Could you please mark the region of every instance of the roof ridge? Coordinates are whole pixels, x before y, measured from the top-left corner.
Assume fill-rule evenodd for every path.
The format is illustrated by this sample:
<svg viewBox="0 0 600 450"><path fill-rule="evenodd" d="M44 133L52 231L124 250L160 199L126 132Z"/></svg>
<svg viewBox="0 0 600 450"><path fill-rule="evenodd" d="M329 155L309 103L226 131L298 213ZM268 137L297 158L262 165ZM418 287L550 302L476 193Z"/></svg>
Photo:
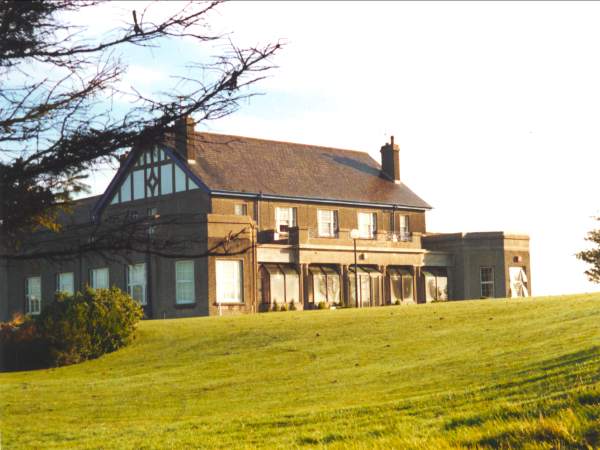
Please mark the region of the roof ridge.
<svg viewBox="0 0 600 450"><path fill-rule="evenodd" d="M282 144L288 144L306 147L335 150L365 154L370 156L368 152L363 150L350 149L344 148L301 143L289 141L276 140L272 139L258 138L246 136L227 134L218 133L201 131L194 130L194 134L206 134L210 135L227 137L247 139L257 141L268 142Z"/></svg>

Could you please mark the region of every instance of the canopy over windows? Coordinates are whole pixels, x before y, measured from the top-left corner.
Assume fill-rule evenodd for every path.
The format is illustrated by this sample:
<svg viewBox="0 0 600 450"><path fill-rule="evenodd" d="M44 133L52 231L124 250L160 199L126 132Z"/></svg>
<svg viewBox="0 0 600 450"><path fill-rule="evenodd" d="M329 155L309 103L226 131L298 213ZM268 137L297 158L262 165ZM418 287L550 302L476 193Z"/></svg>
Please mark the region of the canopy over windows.
<svg viewBox="0 0 600 450"><path fill-rule="evenodd" d="M390 286L390 304L407 303L414 303L414 278L412 269L401 267L389 267L388 270Z"/></svg>
<svg viewBox="0 0 600 450"><path fill-rule="evenodd" d="M299 274L294 266L283 264L263 264L261 268L262 297L263 303L272 304L276 303L280 304L287 303L298 303L300 300L300 289Z"/></svg>
<svg viewBox="0 0 600 450"><path fill-rule="evenodd" d="M315 305L321 303L336 304L341 302L341 285L339 272L333 266L319 265L311 265L309 268L309 273L311 277L311 281L309 291L309 301Z"/></svg>
<svg viewBox="0 0 600 450"><path fill-rule="evenodd" d="M383 275L377 268L369 266L358 266L357 268L353 265L349 267L348 277L350 298L349 299L350 305L356 305L356 291L358 287L358 305L362 307L381 305L381 279ZM358 274L358 283L355 279L356 274Z"/></svg>

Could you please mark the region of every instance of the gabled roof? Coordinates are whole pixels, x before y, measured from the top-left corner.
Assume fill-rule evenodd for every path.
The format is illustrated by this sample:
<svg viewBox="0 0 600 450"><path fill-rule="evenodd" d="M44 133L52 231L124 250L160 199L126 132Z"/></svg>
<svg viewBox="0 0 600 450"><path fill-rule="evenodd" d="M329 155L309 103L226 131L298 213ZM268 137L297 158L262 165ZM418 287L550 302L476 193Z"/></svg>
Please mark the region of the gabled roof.
<svg viewBox="0 0 600 450"><path fill-rule="evenodd" d="M428 204L402 183L397 184L380 176L381 166L365 152L236 136L199 132L195 132L188 141L196 162L188 166L202 181L213 194L234 195L250 194L311 201L325 201L399 206L417 209L431 209Z"/></svg>

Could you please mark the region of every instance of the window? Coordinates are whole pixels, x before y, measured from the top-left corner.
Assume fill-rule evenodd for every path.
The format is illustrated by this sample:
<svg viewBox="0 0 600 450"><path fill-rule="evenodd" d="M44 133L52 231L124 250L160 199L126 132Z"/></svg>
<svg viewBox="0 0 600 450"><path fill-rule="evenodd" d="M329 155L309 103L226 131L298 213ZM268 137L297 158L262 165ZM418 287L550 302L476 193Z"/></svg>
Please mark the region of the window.
<svg viewBox="0 0 600 450"><path fill-rule="evenodd" d="M390 300L391 304L404 303L414 303L413 282L413 275L411 270L407 268L388 268L390 281Z"/></svg>
<svg viewBox="0 0 600 450"><path fill-rule="evenodd" d="M493 267L481 267L480 270L481 298L489 298L494 297L494 272Z"/></svg>
<svg viewBox="0 0 600 450"><path fill-rule="evenodd" d="M194 261L178 261L175 263L176 281L176 303L180 304L195 303L194 271Z"/></svg>
<svg viewBox="0 0 600 450"><path fill-rule="evenodd" d="M405 241L406 241L410 240L409 223L409 216L405 215L400 215L399 218L399 230L400 240Z"/></svg>
<svg viewBox="0 0 600 450"><path fill-rule="evenodd" d="M144 184L144 169L140 170L133 171L133 200L141 199L144 198L145 193Z"/></svg>
<svg viewBox="0 0 600 450"><path fill-rule="evenodd" d="M121 187L120 196L121 203L122 202L127 202L131 200L131 174L129 174L126 178Z"/></svg>
<svg viewBox="0 0 600 450"><path fill-rule="evenodd" d="M298 272L292 265L264 264L261 269L262 297L263 303L276 303L280 304L285 303L299 302L299 295L300 289Z"/></svg>
<svg viewBox="0 0 600 450"><path fill-rule="evenodd" d="M152 207L147 209L147 214L149 218L151 223L148 226L148 236L152 236L155 234L156 230L156 226L152 222L160 217L158 214L157 209L156 207Z"/></svg>
<svg viewBox="0 0 600 450"><path fill-rule="evenodd" d="M27 278L26 289L26 301L27 313L34 315L40 314L41 310L41 276L35 276Z"/></svg>
<svg viewBox="0 0 600 450"><path fill-rule="evenodd" d="M280 233L287 233L289 228L296 226L296 208L292 207L277 207L275 212L277 213L275 218L276 222L276 231Z"/></svg>
<svg viewBox="0 0 600 450"><path fill-rule="evenodd" d="M60 273L57 275L57 279L56 292L61 292L69 295L73 295L74 291L74 276L73 272L66 272L64 273Z"/></svg>
<svg viewBox="0 0 600 450"><path fill-rule="evenodd" d="M447 273L445 268L431 268L423 271L423 274L425 286L426 302L437 301L443 301L448 300L448 280Z"/></svg>
<svg viewBox="0 0 600 450"><path fill-rule="evenodd" d="M175 172L175 192L181 192L186 190L186 178L185 174L182 169L181 169L176 165L174 166Z"/></svg>
<svg viewBox="0 0 600 450"><path fill-rule="evenodd" d="M242 303L243 301L242 291L243 269L241 260L216 260L216 279L217 287L216 292L217 296L216 303Z"/></svg>
<svg viewBox="0 0 600 450"><path fill-rule="evenodd" d="M356 289L358 286L358 305L361 307L376 306L380 305L380 294L382 273L374 267L366 266L358 266L356 271L358 272L358 284L355 278L356 274L354 265L349 267L348 277L350 298L349 299L350 305L356 305Z"/></svg>
<svg viewBox="0 0 600 450"><path fill-rule="evenodd" d="M246 216L247 214L247 205L245 204L235 204L234 207L234 214L240 216Z"/></svg>
<svg viewBox="0 0 600 450"><path fill-rule="evenodd" d="M524 267L509 267L509 273L510 291L511 297L525 297L529 296L528 287L528 279Z"/></svg>
<svg viewBox="0 0 600 450"><path fill-rule="evenodd" d="M92 288L97 289L109 289L109 269L105 267L105 268L90 269L90 283Z"/></svg>
<svg viewBox="0 0 600 450"><path fill-rule="evenodd" d="M317 210L318 228L318 233L319 237L336 237L338 229L337 218L337 211L331 210Z"/></svg>
<svg viewBox="0 0 600 450"><path fill-rule="evenodd" d="M128 292L131 297L142 305L147 305L146 284L146 263L138 263L140 264L128 265L127 270L127 282Z"/></svg>
<svg viewBox="0 0 600 450"><path fill-rule="evenodd" d="M341 290L340 278L338 273L333 267L316 265L308 267L312 279L311 285L312 291L308 293L313 295L311 299L309 296L309 300L316 305L323 302L324 303L335 304L340 303L340 294Z"/></svg>
<svg viewBox="0 0 600 450"><path fill-rule="evenodd" d="M172 164L161 165L160 171L161 181L160 185L161 189L161 195L170 194L173 192L173 168Z"/></svg>
<svg viewBox="0 0 600 450"><path fill-rule="evenodd" d="M372 239L375 237L376 229L376 213L370 213L358 212L358 223L359 237L363 239Z"/></svg>

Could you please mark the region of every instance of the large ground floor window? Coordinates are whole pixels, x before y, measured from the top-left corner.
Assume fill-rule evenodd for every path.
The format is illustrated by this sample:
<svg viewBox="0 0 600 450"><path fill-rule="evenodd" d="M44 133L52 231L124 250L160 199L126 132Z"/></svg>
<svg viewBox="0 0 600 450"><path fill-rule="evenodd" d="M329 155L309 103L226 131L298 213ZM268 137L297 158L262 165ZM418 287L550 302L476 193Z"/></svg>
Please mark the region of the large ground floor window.
<svg viewBox="0 0 600 450"><path fill-rule="evenodd" d="M90 270L90 284L92 288L97 289L109 289L109 270L107 266L102 268L96 268Z"/></svg>
<svg viewBox="0 0 600 450"><path fill-rule="evenodd" d="M263 303L268 304L289 304L293 302L297 304L300 300L300 278L297 270L293 266L286 264L262 264L260 271L260 277Z"/></svg>
<svg viewBox="0 0 600 450"><path fill-rule="evenodd" d="M414 278L412 269L401 267L390 267L388 269L390 292L390 304L409 303L414 303L415 299L413 285L414 287Z"/></svg>
<svg viewBox="0 0 600 450"><path fill-rule="evenodd" d="M341 303L341 286L339 273L333 266L319 265L312 265L309 268L310 283L309 281L309 302L317 306L321 303L324 303L332 305Z"/></svg>
<svg viewBox="0 0 600 450"><path fill-rule="evenodd" d="M188 260L184 261L176 261L175 266L176 290L176 304L190 304L195 302L195 294L194 261Z"/></svg>
<svg viewBox="0 0 600 450"><path fill-rule="evenodd" d="M381 305L381 283L383 274L375 268L367 266L358 266L355 272L355 267L350 265L348 275L349 288L348 292L350 293L349 304L353 306L365 307ZM358 282L356 284L356 272L358 275ZM358 284L358 295L356 295L357 285Z"/></svg>
<svg viewBox="0 0 600 450"><path fill-rule="evenodd" d="M56 292L65 293L63 294L73 295L74 291L74 272L63 272L57 274L56 288Z"/></svg>
<svg viewBox="0 0 600 450"><path fill-rule="evenodd" d="M422 273L423 273L425 292L425 298L426 302L437 301L443 301L448 300L448 278L446 268L425 268Z"/></svg>
<svg viewBox="0 0 600 450"><path fill-rule="evenodd" d="M147 305L147 300L146 263L138 263L140 264L128 265L127 270L127 282L128 292L131 297L142 305Z"/></svg>
<svg viewBox="0 0 600 450"><path fill-rule="evenodd" d="M240 260L216 260L216 303L243 303L243 262Z"/></svg>

